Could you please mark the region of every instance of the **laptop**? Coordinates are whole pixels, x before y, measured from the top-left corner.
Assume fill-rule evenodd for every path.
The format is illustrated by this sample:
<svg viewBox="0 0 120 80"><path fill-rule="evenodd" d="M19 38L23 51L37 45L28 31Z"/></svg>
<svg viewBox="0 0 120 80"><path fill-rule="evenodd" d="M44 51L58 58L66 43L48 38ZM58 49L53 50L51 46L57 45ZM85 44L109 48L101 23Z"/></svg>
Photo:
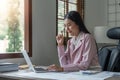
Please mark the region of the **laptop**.
<svg viewBox="0 0 120 80"><path fill-rule="evenodd" d="M33 66L33 65L28 55L26 50L23 50L22 53L26 62L29 67L29 69L33 71L34 72L38 73L43 72L49 72L49 71L42 67L38 66Z"/></svg>

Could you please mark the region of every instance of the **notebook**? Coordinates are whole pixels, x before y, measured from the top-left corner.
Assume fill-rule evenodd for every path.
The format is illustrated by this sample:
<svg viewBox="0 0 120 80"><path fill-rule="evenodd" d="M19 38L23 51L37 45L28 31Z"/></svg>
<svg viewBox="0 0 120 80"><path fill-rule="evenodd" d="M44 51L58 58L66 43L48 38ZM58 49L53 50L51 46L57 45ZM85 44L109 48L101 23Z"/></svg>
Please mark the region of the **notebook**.
<svg viewBox="0 0 120 80"><path fill-rule="evenodd" d="M33 65L25 49L24 51L23 49L22 53L26 62L29 67L30 71L31 69L32 71L37 73L42 72L48 72L48 70L46 70L46 69L39 66L40 67L36 66L33 66Z"/></svg>

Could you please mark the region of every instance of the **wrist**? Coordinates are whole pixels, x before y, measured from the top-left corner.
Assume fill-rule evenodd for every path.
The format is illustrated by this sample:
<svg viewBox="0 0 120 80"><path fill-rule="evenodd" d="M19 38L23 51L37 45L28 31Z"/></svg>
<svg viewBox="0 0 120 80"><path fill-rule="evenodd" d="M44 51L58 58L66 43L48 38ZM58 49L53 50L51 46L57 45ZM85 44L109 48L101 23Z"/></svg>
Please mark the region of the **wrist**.
<svg viewBox="0 0 120 80"><path fill-rule="evenodd" d="M58 44L58 46L63 46L63 44Z"/></svg>

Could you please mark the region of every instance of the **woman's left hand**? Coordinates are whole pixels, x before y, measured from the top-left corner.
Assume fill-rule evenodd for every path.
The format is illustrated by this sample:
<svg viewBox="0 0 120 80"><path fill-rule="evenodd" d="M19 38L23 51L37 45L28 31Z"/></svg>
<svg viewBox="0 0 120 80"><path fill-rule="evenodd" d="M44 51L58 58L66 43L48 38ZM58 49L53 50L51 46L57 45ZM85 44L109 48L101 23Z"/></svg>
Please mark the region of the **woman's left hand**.
<svg viewBox="0 0 120 80"><path fill-rule="evenodd" d="M63 72L64 71L63 68L54 64L49 66L48 66L47 70L50 71L54 71Z"/></svg>

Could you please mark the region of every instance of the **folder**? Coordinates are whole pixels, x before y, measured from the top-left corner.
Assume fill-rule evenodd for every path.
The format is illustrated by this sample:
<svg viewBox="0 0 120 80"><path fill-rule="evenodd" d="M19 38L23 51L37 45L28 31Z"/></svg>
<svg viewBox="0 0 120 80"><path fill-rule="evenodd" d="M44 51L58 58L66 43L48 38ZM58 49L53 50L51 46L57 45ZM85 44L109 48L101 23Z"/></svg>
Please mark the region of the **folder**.
<svg viewBox="0 0 120 80"><path fill-rule="evenodd" d="M12 63L0 63L0 72L5 72L14 71L18 71L19 69L18 64Z"/></svg>

